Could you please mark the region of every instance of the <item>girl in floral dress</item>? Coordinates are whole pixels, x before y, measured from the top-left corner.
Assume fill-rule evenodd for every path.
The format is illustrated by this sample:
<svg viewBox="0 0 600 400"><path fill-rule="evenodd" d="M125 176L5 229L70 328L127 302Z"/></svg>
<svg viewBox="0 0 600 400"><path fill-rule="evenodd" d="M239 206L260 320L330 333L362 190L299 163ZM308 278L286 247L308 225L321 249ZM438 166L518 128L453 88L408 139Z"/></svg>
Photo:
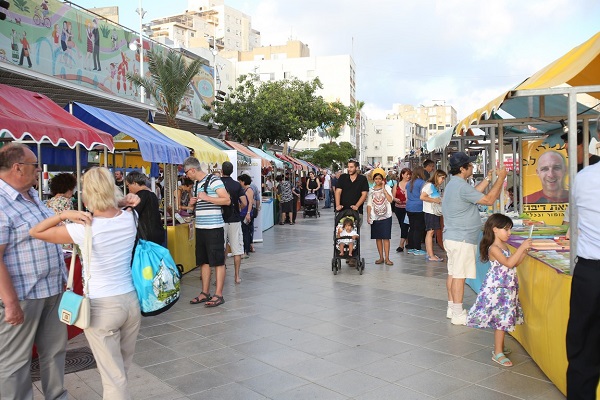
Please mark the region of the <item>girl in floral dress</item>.
<svg viewBox="0 0 600 400"><path fill-rule="evenodd" d="M480 243L480 253L482 261L491 261L491 266L487 273L474 305L470 309L467 318L467 326L482 328L490 328L495 329L494 340L494 349L492 353L492 360L500 365L508 367L513 365L506 355L511 351L504 348L505 332L510 332L514 330L515 324L523 324L523 312L518 297L518 281L516 267L523 259L531 245L531 239L525 240L512 256L506 243L510 235L513 224L511 219L501 214L494 214L489 217L484 226L483 238Z"/></svg>

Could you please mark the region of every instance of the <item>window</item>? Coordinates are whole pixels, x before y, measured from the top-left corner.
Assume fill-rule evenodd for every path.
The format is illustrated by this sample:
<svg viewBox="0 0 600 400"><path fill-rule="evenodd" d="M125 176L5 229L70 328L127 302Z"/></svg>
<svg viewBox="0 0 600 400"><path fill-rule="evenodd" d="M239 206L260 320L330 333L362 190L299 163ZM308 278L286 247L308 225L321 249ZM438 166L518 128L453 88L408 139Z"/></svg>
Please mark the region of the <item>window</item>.
<svg viewBox="0 0 600 400"><path fill-rule="evenodd" d="M443 130L444 129L444 125L438 125L437 128L437 130Z"/></svg>
<svg viewBox="0 0 600 400"><path fill-rule="evenodd" d="M428 129L432 130L436 129L436 125L435 123L433 124L430 123L428 127Z"/></svg>
<svg viewBox="0 0 600 400"><path fill-rule="evenodd" d="M292 77L292 76L291 72L284 72L284 79L291 79Z"/></svg>
<svg viewBox="0 0 600 400"><path fill-rule="evenodd" d="M392 156L387 156L387 162L388 164L393 163L394 163L394 157Z"/></svg>

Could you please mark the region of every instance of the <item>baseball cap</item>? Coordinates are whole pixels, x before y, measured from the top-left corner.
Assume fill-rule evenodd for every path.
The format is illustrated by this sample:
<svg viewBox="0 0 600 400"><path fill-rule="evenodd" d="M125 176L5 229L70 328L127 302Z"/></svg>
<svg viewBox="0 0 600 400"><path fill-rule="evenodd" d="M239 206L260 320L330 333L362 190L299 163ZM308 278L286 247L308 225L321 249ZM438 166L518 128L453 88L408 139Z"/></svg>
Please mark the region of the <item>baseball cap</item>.
<svg viewBox="0 0 600 400"><path fill-rule="evenodd" d="M583 129L581 125L578 125L577 128L577 145L579 145L583 143ZM561 139L566 143L568 142L568 133L565 133L561 135ZM589 140L591 140L591 136L590 134Z"/></svg>
<svg viewBox="0 0 600 400"><path fill-rule="evenodd" d="M452 154L450 158L449 159L449 163L451 168L457 168L471 162L475 161L478 158L475 156L469 156L463 152L457 152L453 154Z"/></svg>

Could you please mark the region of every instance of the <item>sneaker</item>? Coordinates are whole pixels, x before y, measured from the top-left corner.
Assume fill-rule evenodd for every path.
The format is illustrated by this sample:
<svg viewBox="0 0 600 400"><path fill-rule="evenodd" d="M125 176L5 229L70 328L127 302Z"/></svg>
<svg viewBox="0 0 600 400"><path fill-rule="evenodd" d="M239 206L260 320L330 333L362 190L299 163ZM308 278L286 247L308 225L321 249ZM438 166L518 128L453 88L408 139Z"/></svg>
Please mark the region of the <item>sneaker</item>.
<svg viewBox="0 0 600 400"><path fill-rule="evenodd" d="M455 316L453 315L451 319L451 324L456 325L466 325L467 313L467 311L463 309L461 313L457 316Z"/></svg>
<svg viewBox="0 0 600 400"><path fill-rule="evenodd" d="M410 254L417 255L427 255L427 252L424 250L412 250L414 251Z"/></svg>
<svg viewBox="0 0 600 400"><path fill-rule="evenodd" d="M451 319L453 315L451 307L447 307L447 311L446 318Z"/></svg>

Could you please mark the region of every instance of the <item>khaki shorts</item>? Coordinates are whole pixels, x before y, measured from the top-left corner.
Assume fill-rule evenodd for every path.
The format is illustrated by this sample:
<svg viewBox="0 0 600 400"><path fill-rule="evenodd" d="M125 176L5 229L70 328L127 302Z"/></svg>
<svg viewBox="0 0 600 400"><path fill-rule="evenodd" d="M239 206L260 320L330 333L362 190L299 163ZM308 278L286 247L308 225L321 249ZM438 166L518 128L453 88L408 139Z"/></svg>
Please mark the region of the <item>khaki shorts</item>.
<svg viewBox="0 0 600 400"><path fill-rule="evenodd" d="M231 250L231 254L234 256L244 254L243 243L243 234L241 224L241 222L234 223L225 223L224 228L224 233L225 245L229 244Z"/></svg>
<svg viewBox="0 0 600 400"><path fill-rule="evenodd" d="M476 253L477 245L469 243L450 240L444 240L443 242L447 255L447 262L448 274L454 278L459 279L476 279Z"/></svg>

